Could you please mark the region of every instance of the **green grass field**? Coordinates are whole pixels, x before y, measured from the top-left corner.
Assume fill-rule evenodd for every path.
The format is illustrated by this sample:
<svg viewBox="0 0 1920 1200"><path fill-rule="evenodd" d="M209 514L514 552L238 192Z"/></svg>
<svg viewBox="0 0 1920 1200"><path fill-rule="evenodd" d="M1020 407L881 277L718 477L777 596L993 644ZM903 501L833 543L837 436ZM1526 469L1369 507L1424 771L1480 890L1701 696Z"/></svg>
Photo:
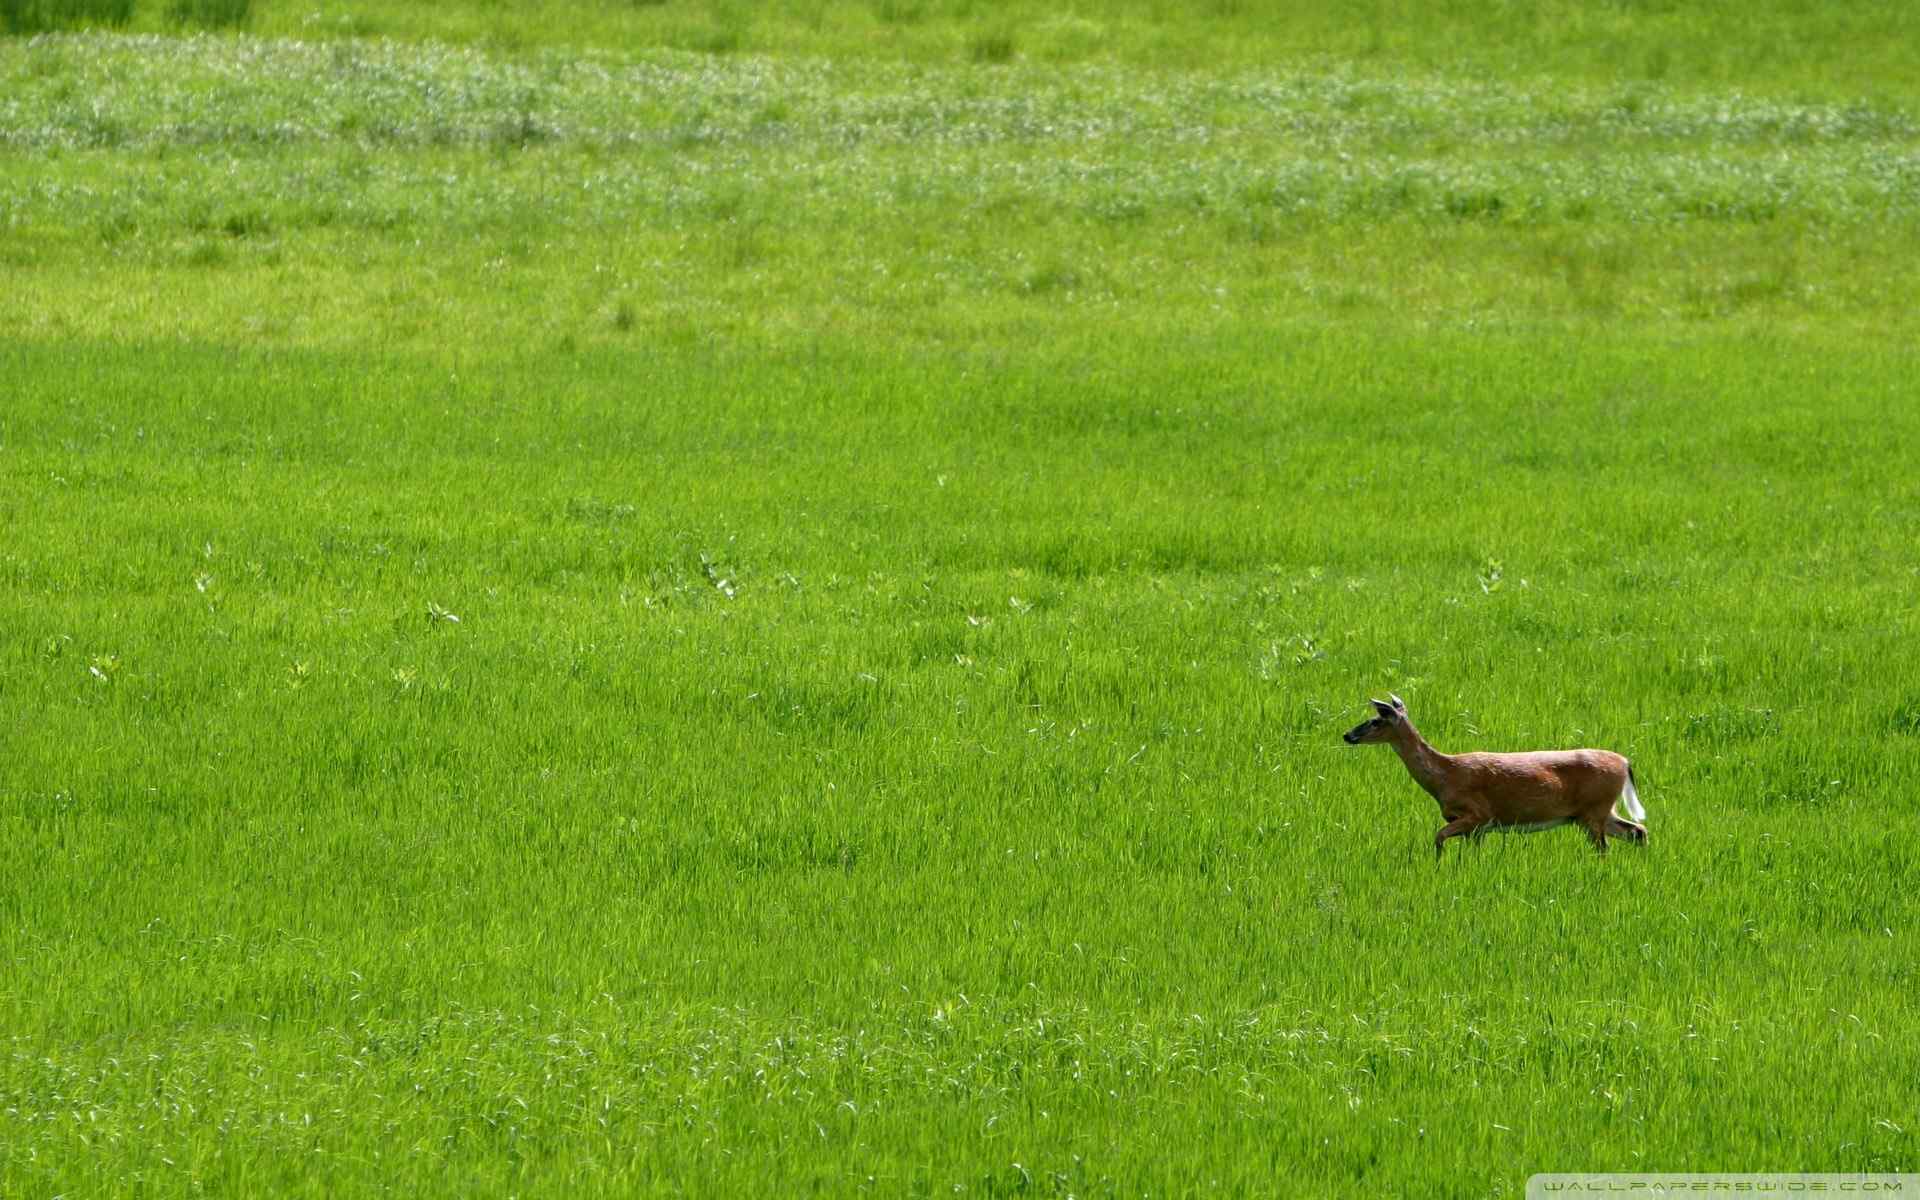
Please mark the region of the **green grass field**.
<svg viewBox="0 0 1920 1200"><path fill-rule="evenodd" d="M1914 879L1920 878L1916 256L1920 256L1920 19L1908 5L1404 5L829 3L260 4L238 31L187 35L146 7L125 27L0 41L0 1195L1519 1196L1530 1173L1579 1170L1920 1171ZM1338 738L1391 688L1442 750L1607 746L1634 758L1653 842L1597 857L1573 830L1430 850L1440 814L1389 752Z"/></svg>

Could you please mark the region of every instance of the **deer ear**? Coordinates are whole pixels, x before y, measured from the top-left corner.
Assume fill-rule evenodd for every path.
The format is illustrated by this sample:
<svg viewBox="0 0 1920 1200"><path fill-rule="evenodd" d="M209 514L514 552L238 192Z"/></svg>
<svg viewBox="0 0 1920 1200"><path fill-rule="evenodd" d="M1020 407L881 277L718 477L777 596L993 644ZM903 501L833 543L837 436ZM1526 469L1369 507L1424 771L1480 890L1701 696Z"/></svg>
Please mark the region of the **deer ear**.
<svg viewBox="0 0 1920 1200"><path fill-rule="evenodd" d="M1370 702L1382 717L1391 718L1397 715L1395 708L1386 702L1378 700L1370 700Z"/></svg>
<svg viewBox="0 0 1920 1200"><path fill-rule="evenodd" d="M1397 694L1388 693L1394 709L1398 712L1403 714L1407 711L1405 704Z"/></svg>

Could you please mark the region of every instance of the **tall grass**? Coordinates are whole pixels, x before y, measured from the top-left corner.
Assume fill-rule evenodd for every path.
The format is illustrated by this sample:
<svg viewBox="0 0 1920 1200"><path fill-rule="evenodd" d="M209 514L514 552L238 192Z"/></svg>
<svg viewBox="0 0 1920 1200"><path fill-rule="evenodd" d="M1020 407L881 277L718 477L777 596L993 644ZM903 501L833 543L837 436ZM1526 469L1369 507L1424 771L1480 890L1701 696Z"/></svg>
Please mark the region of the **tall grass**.
<svg viewBox="0 0 1920 1200"><path fill-rule="evenodd" d="M1890 1168L1912 1161L1903 1115L1912 963L1897 952L1917 831L1898 790L1920 751L1897 723L1911 484L1892 450L1913 432L1880 399L1913 365L1893 350L1829 368L1823 404L1804 399L1805 349L1710 339L1669 347L1650 369L1642 337L1275 338L1057 348L1005 367L816 344L808 354L651 349L496 360L452 373L427 359L56 346L10 353L7 503L33 507L35 536L5 560L10 722L7 929L11 1187L88 1188L130 1177L280 1187L305 1147L315 1186L618 1191L692 1181L944 1190L1041 1172L1080 1186L1340 1191L1384 1184L1462 1195L1516 1188L1531 1164ZM1337 745L1358 699L1391 686L1444 748L1606 743L1636 758L1654 820L1653 850L1594 859L1578 837L1496 841L1432 866L1433 808L1392 760ZM1817 1106L1753 1105L1771 1087L1820 1098Z"/></svg>

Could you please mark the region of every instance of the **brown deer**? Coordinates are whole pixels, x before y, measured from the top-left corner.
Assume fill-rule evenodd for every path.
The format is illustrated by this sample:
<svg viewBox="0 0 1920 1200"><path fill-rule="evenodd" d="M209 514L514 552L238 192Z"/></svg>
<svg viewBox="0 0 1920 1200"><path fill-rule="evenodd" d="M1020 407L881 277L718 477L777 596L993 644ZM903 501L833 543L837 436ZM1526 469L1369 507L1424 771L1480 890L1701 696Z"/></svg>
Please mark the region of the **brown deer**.
<svg viewBox="0 0 1920 1200"><path fill-rule="evenodd" d="M1604 854L1608 835L1646 844L1645 813L1637 794L1630 762L1615 752L1594 749L1445 755L1432 748L1415 729L1400 698L1390 693L1391 703L1372 699L1377 715L1346 732L1343 740L1352 745L1380 742L1392 744L1416 782L1439 802L1445 823L1435 835L1436 854L1442 856L1447 839L1462 835L1480 836L1489 830L1537 831L1576 822L1585 829L1596 850ZM1631 820L1616 815L1614 807L1623 801Z"/></svg>

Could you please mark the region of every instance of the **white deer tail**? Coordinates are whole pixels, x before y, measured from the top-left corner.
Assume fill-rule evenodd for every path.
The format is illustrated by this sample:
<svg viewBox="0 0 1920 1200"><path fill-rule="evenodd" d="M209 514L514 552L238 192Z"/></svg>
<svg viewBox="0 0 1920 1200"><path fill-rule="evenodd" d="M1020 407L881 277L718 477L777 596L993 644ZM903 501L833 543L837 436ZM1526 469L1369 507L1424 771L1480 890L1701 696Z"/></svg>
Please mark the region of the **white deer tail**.
<svg viewBox="0 0 1920 1200"><path fill-rule="evenodd" d="M1627 780L1621 795L1630 818L1637 822L1645 822L1646 813L1639 799L1635 785L1632 768L1629 763Z"/></svg>

